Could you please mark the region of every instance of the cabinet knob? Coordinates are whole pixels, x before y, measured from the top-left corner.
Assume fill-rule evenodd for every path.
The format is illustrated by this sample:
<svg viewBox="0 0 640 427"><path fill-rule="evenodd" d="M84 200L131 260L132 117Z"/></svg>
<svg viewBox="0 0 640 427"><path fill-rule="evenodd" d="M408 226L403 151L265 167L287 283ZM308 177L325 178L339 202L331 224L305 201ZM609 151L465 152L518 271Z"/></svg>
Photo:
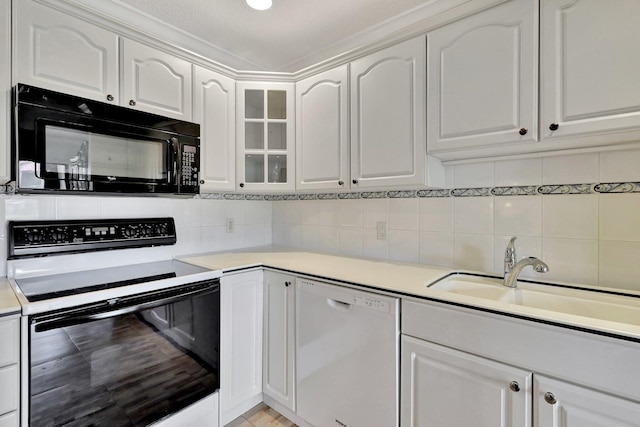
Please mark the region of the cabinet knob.
<svg viewBox="0 0 640 427"><path fill-rule="evenodd" d="M291 282L287 281L285 283L285 287L289 287L291 284Z"/></svg>
<svg viewBox="0 0 640 427"><path fill-rule="evenodd" d="M523 136L527 134L528 130L529 129L523 128L522 127L519 131L519 134Z"/></svg>
<svg viewBox="0 0 640 427"><path fill-rule="evenodd" d="M552 392L546 392L544 396L545 401L549 404L553 404L557 403L557 400Z"/></svg>
<svg viewBox="0 0 640 427"><path fill-rule="evenodd" d="M136 101L134 100L130 100L129 103L130 106L134 106L136 105Z"/></svg>
<svg viewBox="0 0 640 427"><path fill-rule="evenodd" d="M556 123L552 123L549 127L550 130L552 131L556 131L559 127L560 126Z"/></svg>
<svg viewBox="0 0 640 427"><path fill-rule="evenodd" d="M240 183L239 186L242 188L244 188L245 184L244 183Z"/></svg>
<svg viewBox="0 0 640 427"><path fill-rule="evenodd" d="M199 182L201 185L205 184L205 181L204 180L200 180Z"/></svg>
<svg viewBox="0 0 640 427"><path fill-rule="evenodd" d="M511 391L515 392L519 392L520 391L520 387L518 382L517 381L513 381L509 383L509 387Z"/></svg>
<svg viewBox="0 0 640 427"><path fill-rule="evenodd" d="M113 95L109 94L108 94L106 98L108 102L109 101L114 101L114 99Z"/></svg>
<svg viewBox="0 0 640 427"><path fill-rule="evenodd" d="M352 182L354 184L358 184L358 180L357 179L353 179Z"/></svg>
<svg viewBox="0 0 640 427"><path fill-rule="evenodd" d="M343 186L344 185L344 181L343 180L339 180L338 183L339 186Z"/></svg>

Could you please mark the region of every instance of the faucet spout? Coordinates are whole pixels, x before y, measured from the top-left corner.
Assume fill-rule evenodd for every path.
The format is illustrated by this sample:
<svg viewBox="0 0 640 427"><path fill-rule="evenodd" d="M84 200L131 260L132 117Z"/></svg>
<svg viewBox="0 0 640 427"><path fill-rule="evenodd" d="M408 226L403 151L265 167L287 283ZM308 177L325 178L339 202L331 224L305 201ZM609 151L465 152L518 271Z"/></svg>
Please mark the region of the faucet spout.
<svg viewBox="0 0 640 427"><path fill-rule="evenodd" d="M539 259L535 257L527 257L529 258L524 258L517 262L509 272L505 272L503 285L507 287L512 288L517 288L517 283L518 277L520 273L525 267L530 266L537 272L541 273L545 273L549 270L548 265Z"/></svg>
<svg viewBox="0 0 640 427"><path fill-rule="evenodd" d="M515 241L517 237L513 236L510 240L505 251L504 264L504 272L505 276L511 272L516 263L516 256Z"/></svg>

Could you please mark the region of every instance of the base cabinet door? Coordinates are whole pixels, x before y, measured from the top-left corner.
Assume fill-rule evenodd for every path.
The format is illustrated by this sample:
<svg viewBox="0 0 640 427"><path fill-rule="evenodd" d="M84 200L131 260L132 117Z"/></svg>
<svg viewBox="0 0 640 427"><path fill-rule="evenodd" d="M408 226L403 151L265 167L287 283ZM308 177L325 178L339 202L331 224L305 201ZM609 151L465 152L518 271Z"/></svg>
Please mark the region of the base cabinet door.
<svg viewBox="0 0 640 427"><path fill-rule="evenodd" d="M295 289L295 276L268 271L264 272L264 311L263 388L264 396L273 399L290 410L295 412L295 382L294 363L295 357L294 353Z"/></svg>
<svg viewBox="0 0 640 427"><path fill-rule="evenodd" d="M631 401L614 396L539 375L535 375L534 382L534 427L628 427L640 425L640 403Z"/></svg>
<svg viewBox="0 0 640 427"><path fill-rule="evenodd" d="M221 280L221 322L220 409L221 425L225 425L262 401L262 344L263 322L263 271L249 272L223 276Z"/></svg>
<svg viewBox="0 0 640 427"><path fill-rule="evenodd" d="M401 339L401 427L458 427L463 426L486 427L527 427L531 425L532 376L530 372L403 335Z"/></svg>
<svg viewBox="0 0 640 427"><path fill-rule="evenodd" d="M540 2L541 132L542 139L612 132L617 132L640 129L640 91L637 86L640 73L640 55L628 53L637 52L640 41L640 28L637 24L640 13L640 3L636 0L618 0L612 8L610 3L596 0L546 0ZM613 135L603 139L602 143L611 143L623 136Z"/></svg>

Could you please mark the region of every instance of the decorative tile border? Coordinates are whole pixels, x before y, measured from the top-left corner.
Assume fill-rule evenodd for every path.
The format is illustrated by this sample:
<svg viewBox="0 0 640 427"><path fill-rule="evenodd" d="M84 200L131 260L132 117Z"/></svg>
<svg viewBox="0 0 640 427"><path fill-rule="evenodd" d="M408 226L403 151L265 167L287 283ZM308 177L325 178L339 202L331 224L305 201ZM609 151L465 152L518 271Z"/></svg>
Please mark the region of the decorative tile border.
<svg viewBox="0 0 640 427"><path fill-rule="evenodd" d="M509 186L466 188L375 191L358 192L279 194L250 194L230 192L208 193L199 194L194 198L212 200L235 200L268 201L319 200L377 199L392 198L435 198L450 197L525 196L548 195L563 195L633 193L640 193L640 182L621 182L619 183L576 184L526 186ZM0 194L10 195L15 194L13 184L0 185Z"/></svg>

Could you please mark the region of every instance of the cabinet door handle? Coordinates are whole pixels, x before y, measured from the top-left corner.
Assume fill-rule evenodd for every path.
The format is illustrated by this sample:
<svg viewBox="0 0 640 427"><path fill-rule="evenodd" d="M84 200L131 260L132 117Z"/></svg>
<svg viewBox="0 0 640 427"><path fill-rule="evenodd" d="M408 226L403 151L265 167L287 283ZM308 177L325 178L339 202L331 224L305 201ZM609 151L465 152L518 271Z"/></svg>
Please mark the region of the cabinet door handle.
<svg viewBox="0 0 640 427"><path fill-rule="evenodd" d="M529 129L523 128L522 127L519 131L519 134L523 136L527 134L528 130Z"/></svg>
<svg viewBox="0 0 640 427"><path fill-rule="evenodd" d="M519 392L520 391L520 387L518 382L517 381L513 381L509 383L509 387L511 391L515 392Z"/></svg>
<svg viewBox="0 0 640 427"><path fill-rule="evenodd" d="M114 99L113 95L109 94L108 94L106 98L108 102L109 101L113 101Z"/></svg>
<svg viewBox="0 0 640 427"><path fill-rule="evenodd" d="M352 182L354 184L358 184L358 180L357 179L353 179Z"/></svg>
<svg viewBox="0 0 640 427"><path fill-rule="evenodd" d="M553 404L557 403L557 400L552 392L546 392L544 396L545 401L549 404Z"/></svg>
<svg viewBox="0 0 640 427"><path fill-rule="evenodd" d="M553 124L550 124L549 128L551 131L555 131L559 128L559 124L555 123L551 123Z"/></svg>
<svg viewBox="0 0 640 427"><path fill-rule="evenodd" d="M240 183L239 186L242 188L244 188L245 184L244 183Z"/></svg>
<svg viewBox="0 0 640 427"><path fill-rule="evenodd" d="M344 181L343 180L339 180L338 183L339 186L343 186L344 185Z"/></svg>
<svg viewBox="0 0 640 427"><path fill-rule="evenodd" d="M130 106L134 106L136 105L136 101L132 100L130 100L129 103Z"/></svg>

